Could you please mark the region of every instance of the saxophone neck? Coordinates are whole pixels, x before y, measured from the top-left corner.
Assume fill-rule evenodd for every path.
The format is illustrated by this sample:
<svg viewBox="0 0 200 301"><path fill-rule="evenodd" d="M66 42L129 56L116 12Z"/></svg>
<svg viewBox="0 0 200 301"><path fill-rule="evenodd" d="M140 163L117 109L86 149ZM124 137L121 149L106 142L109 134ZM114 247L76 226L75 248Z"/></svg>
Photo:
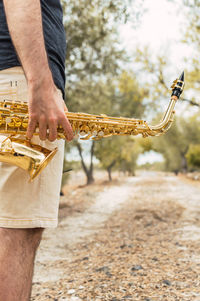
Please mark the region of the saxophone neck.
<svg viewBox="0 0 200 301"><path fill-rule="evenodd" d="M175 112L174 109L176 103L183 91L185 83L184 82L184 72L182 72L181 77L180 75L179 79L174 80L172 85L171 87L172 91L171 98L170 102L166 111L161 122L157 125L153 126L150 126L151 130L158 131L158 134L164 132L166 132L169 128L170 127L173 120L173 116Z"/></svg>
<svg viewBox="0 0 200 301"><path fill-rule="evenodd" d="M167 110L165 114L163 120L165 117L165 115L167 115L173 111L171 110L173 110L177 100L179 99L181 94L182 94L185 84L184 79L184 71L183 71L179 78L174 81L171 87L172 91L171 97L171 101L170 102Z"/></svg>

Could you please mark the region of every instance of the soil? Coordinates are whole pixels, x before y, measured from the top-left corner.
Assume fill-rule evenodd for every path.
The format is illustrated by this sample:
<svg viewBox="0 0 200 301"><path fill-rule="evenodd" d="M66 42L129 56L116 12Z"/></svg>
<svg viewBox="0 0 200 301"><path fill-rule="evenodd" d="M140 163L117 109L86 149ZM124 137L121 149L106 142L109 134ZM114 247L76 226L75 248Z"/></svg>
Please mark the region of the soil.
<svg viewBox="0 0 200 301"><path fill-rule="evenodd" d="M125 177L117 175L112 183L108 183L99 176L96 184L88 186L80 185L83 176L78 176L64 188L65 196L61 197L59 216L60 222L58 228L45 230L44 237L37 255L32 296L32 300L44 301L49 300L59 301L63 300L80 301L98 301L102 300L119 301L123 300L144 301L200 301L200 182L193 182L183 177L177 177L170 174L147 172L142 172L134 177Z"/></svg>

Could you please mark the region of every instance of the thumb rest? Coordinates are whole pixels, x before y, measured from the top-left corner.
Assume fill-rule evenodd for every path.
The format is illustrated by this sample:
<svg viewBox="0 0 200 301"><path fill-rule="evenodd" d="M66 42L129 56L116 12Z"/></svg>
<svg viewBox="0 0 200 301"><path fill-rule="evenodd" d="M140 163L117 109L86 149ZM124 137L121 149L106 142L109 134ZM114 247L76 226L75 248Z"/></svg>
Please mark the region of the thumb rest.
<svg viewBox="0 0 200 301"><path fill-rule="evenodd" d="M0 134L5 134L0 136L0 162L8 163L19 167L27 171L30 176L30 181L34 179L45 168L56 153L58 149L50 150L34 143L26 139L26 133L28 126L28 121L29 117L28 112L28 104L20 101L5 100L0 103ZM174 107L184 88L184 73L182 73L179 79L175 80L172 86L172 93L170 102L161 122L157 125L149 125L146 121L138 119L118 117L111 117L104 115L96 115L81 113L66 112L66 115L72 127L75 137L80 137L80 139L85 140L91 139L96 140L107 137L119 135L136 135L141 134L144 138L150 136L158 136L166 132L170 127L173 121L174 112ZM57 131L57 139L65 139L64 133L62 128L59 125ZM34 135L39 135L38 127Z"/></svg>

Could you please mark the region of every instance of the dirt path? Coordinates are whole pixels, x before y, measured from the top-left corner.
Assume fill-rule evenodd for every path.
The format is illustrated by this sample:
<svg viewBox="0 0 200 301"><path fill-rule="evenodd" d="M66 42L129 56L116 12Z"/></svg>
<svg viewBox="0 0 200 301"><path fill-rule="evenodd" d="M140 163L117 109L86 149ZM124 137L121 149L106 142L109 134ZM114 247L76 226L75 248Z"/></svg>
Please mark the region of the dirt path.
<svg viewBox="0 0 200 301"><path fill-rule="evenodd" d="M109 217L114 211L119 209L121 205L131 197L132 189L132 185L136 185L139 179L135 178L127 179L127 183L122 186L113 186L104 188L103 191L96 195L96 194L91 206L83 212L73 213L71 217L67 217L60 222L59 229L47 230L45 234L38 253L36 271L34 281L38 282L54 281L58 280L64 276L65 271L59 268L56 268L49 273L48 269L43 268L50 260L53 261L70 259L72 255L70 252L74 245L83 241L84 242L85 237L93 234L101 230L102 226Z"/></svg>
<svg viewBox="0 0 200 301"><path fill-rule="evenodd" d="M165 177L154 173L126 179L123 185L116 185L104 188L103 191L93 193L90 187L90 205L79 212L71 210L71 215L62 219L58 229L46 231L42 244L38 253L33 290L33 300L75 300L87 300L91 301L108 300L159 301L177 300L190 301L200 301L200 206L200 189L187 182L172 176Z"/></svg>

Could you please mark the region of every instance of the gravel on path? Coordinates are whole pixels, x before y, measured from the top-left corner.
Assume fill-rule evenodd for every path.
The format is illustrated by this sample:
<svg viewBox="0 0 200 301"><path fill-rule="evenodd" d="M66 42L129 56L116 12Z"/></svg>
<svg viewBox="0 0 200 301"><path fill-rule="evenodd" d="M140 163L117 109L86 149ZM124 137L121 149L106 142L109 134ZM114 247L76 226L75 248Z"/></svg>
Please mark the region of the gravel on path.
<svg viewBox="0 0 200 301"><path fill-rule="evenodd" d="M96 301L105 300L118 301L122 300L145 301L200 301L200 196L199 198L200 188L173 176L166 176L154 173L126 179L123 185L116 185L107 187L101 192L95 193L93 203L80 213L75 212L71 217L62 218L60 225L56 230L48 230L38 252L36 269L33 288L32 300L44 301L49 300L81 300Z"/></svg>

